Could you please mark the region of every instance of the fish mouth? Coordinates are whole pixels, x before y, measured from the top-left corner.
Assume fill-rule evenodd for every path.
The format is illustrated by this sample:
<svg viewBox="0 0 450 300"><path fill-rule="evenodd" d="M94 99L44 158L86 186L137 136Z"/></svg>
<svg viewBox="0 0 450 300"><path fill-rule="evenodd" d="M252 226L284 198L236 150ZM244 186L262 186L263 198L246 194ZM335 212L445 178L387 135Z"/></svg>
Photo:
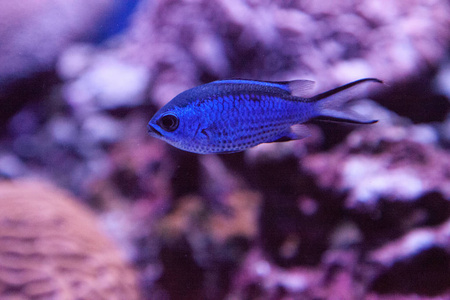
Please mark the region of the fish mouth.
<svg viewBox="0 0 450 300"><path fill-rule="evenodd" d="M155 136L162 137L162 134L156 129L151 125L149 124L147 125L148 133L151 135Z"/></svg>

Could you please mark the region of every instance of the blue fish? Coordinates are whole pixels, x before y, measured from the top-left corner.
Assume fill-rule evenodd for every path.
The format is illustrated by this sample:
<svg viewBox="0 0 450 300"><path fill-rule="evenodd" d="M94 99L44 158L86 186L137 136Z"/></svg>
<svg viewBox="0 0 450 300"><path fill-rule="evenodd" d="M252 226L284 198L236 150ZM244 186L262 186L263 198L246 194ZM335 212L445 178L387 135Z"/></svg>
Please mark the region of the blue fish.
<svg viewBox="0 0 450 300"><path fill-rule="evenodd" d="M367 119L346 107L347 102L356 98L361 98L369 84L382 83L379 79L372 78L364 78L309 98L314 85L314 81L304 80L297 80L286 82L273 82L249 80L219 80L192 88L179 94L159 110L148 123L148 131L150 135L159 138L176 147L183 150L200 154L219 153L230 153L242 151L262 143L267 143L302 139L309 135L306 125L301 124L311 119L320 117L337 121L365 124L371 124L378 121Z"/></svg>

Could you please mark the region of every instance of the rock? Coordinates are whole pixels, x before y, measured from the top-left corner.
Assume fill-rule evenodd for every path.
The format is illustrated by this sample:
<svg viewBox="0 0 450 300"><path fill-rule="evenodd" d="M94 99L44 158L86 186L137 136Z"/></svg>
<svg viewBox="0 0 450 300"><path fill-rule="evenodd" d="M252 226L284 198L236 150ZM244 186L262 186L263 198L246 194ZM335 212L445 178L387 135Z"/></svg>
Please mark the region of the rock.
<svg viewBox="0 0 450 300"><path fill-rule="evenodd" d="M111 10L112 5L109 1L101 0L89 1L57 0L44 0L40 1L27 0L19 2L0 1L0 53L0 89L6 86L6 84L15 80L25 78L38 72L50 71L53 67L59 54L73 42L88 37L95 32L95 26L101 22L107 12Z"/></svg>
<svg viewBox="0 0 450 300"><path fill-rule="evenodd" d="M435 131L429 127L416 125L405 126L387 125L380 124L370 127L363 128L350 134L345 142L328 153L320 153L309 156L302 161L302 167L316 176L319 183L323 188L336 188L341 192L345 191L349 194L347 205L352 206L360 204L376 207L378 199L386 199L392 201L415 201L423 195L436 191L440 192L444 198L450 198L450 181L448 175L450 168L450 156L448 152L434 145L438 137Z"/></svg>

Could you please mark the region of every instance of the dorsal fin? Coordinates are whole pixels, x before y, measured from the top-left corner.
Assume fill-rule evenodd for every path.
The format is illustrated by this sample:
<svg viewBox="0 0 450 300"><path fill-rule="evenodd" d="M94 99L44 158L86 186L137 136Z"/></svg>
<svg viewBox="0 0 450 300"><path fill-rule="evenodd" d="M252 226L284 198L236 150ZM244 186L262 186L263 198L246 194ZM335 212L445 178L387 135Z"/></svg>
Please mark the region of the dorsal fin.
<svg viewBox="0 0 450 300"><path fill-rule="evenodd" d="M305 98L311 97L315 83L314 81L306 80L281 81L280 82L274 81L260 81L256 80L234 79L230 79L226 80L219 80L210 83L217 84L253 84L267 87L271 87L278 88L284 91L289 93L294 96Z"/></svg>
<svg viewBox="0 0 450 300"><path fill-rule="evenodd" d="M308 98L313 96L313 94L312 94L314 90L315 82L310 80L294 80L286 83L289 87L290 93L294 96L305 98Z"/></svg>
<svg viewBox="0 0 450 300"><path fill-rule="evenodd" d="M271 87L278 88L287 92L291 91L289 87L289 82L282 82L262 81L257 80L237 79L228 79L224 80L220 80L212 82L210 83L213 84L245 84L258 85L266 87Z"/></svg>

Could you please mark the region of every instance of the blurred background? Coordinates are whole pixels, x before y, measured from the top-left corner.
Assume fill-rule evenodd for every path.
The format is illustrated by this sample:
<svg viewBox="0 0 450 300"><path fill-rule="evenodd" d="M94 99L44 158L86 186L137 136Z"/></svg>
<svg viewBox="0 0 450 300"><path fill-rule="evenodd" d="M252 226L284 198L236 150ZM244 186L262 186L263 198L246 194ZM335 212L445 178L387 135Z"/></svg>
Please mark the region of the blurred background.
<svg viewBox="0 0 450 300"><path fill-rule="evenodd" d="M182 299L369 299L450 298L450 2L439 0L391 1L361 0L320 1L306 0L26 0L18 1L0 0L0 179L0 279L0 299ZM304 140L261 145L242 153L223 155L197 155L183 152L147 135L146 125L155 112L180 92L203 83L226 78L240 78L279 81L299 79L315 80L318 93L364 77L377 77L387 85L355 106L355 110L380 120L376 125L360 126L310 122L312 136ZM43 271L47 282L39 279ZM101 239L101 246L91 246Z"/></svg>

